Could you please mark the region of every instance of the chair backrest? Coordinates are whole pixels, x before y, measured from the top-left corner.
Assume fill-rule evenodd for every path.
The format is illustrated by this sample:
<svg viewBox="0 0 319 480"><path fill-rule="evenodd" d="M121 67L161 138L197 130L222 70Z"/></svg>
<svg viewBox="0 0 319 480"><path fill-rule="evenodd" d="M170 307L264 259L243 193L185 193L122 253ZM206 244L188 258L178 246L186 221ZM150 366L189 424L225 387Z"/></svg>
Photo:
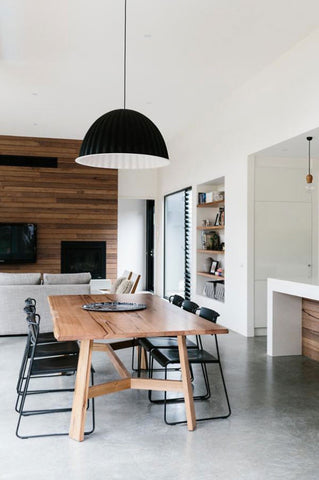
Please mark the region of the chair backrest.
<svg viewBox="0 0 319 480"><path fill-rule="evenodd" d="M36 307L33 305L28 305L24 307L24 312L28 314L27 315L31 314L32 313L36 313Z"/></svg>
<svg viewBox="0 0 319 480"><path fill-rule="evenodd" d="M169 298L169 302L179 307L181 307L185 299L179 295L175 294L176 295L171 295Z"/></svg>
<svg viewBox="0 0 319 480"><path fill-rule="evenodd" d="M133 284L132 288L130 292L131 294L135 293L136 290L141 277L141 275L137 274L136 275L133 271L130 279L133 283Z"/></svg>
<svg viewBox="0 0 319 480"><path fill-rule="evenodd" d="M189 300L184 300L183 304L182 305L182 309L183 309L189 312L194 313L199 309L199 305L194 302L193 302Z"/></svg>
<svg viewBox="0 0 319 480"><path fill-rule="evenodd" d="M27 323L30 337L33 345L35 346L36 345L39 332L40 317L38 314L34 313L29 313L26 318Z"/></svg>
<svg viewBox="0 0 319 480"><path fill-rule="evenodd" d="M35 307L36 305L36 300L34 298L28 297L29 298L25 299L25 306L29 306L31 305Z"/></svg>
<svg viewBox="0 0 319 480"><path fill-rule="evenodd" d="M217 319L220 315L220 314L213 310L205 307L201 307L199 312L199 316L213 322L214 323L216 323Z"/></svg>
<svg viewBox="0 0 319 480"><path fill-rule="evenodd" d="M128 280L130 280L132 275L132 271L124 270L121 276L121 277L125 277Z"/></svg>

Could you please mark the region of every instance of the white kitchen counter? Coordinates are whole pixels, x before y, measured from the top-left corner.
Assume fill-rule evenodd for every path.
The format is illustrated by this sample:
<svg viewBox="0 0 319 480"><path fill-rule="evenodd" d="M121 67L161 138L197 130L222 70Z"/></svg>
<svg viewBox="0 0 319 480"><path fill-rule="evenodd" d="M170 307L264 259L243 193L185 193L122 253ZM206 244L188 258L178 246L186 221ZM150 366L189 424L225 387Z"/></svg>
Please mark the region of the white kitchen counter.
<svg viewBox="0 0 319 480"><path fill-rule="evenodd" d="M302 298L306 298L319 301L319 285L310 281L305 280L301 282L268 278L267 283L267 354L271 356L298 355L302 355Z"/></svg>

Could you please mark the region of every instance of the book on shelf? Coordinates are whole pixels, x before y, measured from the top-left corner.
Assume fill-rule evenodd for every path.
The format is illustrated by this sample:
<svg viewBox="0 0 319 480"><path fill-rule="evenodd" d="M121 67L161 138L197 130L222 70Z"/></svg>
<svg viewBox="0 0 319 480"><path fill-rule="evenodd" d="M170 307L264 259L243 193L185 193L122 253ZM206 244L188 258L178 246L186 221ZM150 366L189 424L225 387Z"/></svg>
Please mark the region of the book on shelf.
<svg viewBox="0 0 319 480"><path fill-rule="evenodd" d="M206 195L206 203L212 203L213 201L213 192L207 192Z"/></svg>
<svg viewBox="0 0 319 480"><path fill-rule="evenodd" d="M223 201L224 199L224 192L220 192L215 191L211 192L199 192L198 195L198 204L213 203L219 201Z"/></svg>
<svg viewBox="0 0 319 480"><path fill-rule="evenodd" d="M219 207L219 224L220 226L224 226L225 224L225 212L224 207Z"/></svg>
<svg viewBox="0 0 319 480"><path fill-rule="evenodd" d="M199 192L198 195L198 204L202 204L206 203L206 193Z"/></svg>

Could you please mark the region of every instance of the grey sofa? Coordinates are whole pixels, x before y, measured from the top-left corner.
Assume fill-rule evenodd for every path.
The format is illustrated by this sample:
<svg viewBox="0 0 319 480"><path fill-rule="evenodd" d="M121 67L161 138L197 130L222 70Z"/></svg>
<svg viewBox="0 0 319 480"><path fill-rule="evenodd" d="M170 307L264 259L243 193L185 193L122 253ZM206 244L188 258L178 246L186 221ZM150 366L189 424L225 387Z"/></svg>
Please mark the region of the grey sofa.
<svg viewBox="0 0 319 480"><path fill-rule="evenodd" d="M0 335L26 334L27 330L25 319L25 315L23 311L25 298L30 297L35 298L37 302L37 312L41 317L40 327L42 333L54 330L47 298L50 295L90 294L90 273L70 274L43 274L43 279L40 273L0 273Z"/></svg>

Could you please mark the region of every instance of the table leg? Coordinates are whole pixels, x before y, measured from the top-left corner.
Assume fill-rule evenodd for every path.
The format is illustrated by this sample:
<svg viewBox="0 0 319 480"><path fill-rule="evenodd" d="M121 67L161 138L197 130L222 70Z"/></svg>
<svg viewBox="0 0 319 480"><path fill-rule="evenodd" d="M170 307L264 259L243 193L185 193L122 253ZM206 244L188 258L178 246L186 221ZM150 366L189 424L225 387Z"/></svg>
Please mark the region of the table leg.
<svg viewBox="0 0 319 480"><path fill-rule="evenodd" d="M69 434L70 438L79 441L84 441L84 433L88 396L88 392L90 375L93 340L82 340L81 342L75 386L70 427Z"/></svg>
<svg viewBox="0 0 319 480"><path fill-rule="evenodd" d="M146 370L148 369L148 365L146 353L145 349L143 347L139 347L142 349L141 354L141 368L142 370Z"/></svg>
<svg viewBox="0 0 319 480"><path fill-rule="evenodd" d="M188 356L186 345L186 336L177 336L178 343L180 362L184 395L187 422L188 430L191 431L196 428L196 421L194 404L192 387L189 367Z"/></svg>

